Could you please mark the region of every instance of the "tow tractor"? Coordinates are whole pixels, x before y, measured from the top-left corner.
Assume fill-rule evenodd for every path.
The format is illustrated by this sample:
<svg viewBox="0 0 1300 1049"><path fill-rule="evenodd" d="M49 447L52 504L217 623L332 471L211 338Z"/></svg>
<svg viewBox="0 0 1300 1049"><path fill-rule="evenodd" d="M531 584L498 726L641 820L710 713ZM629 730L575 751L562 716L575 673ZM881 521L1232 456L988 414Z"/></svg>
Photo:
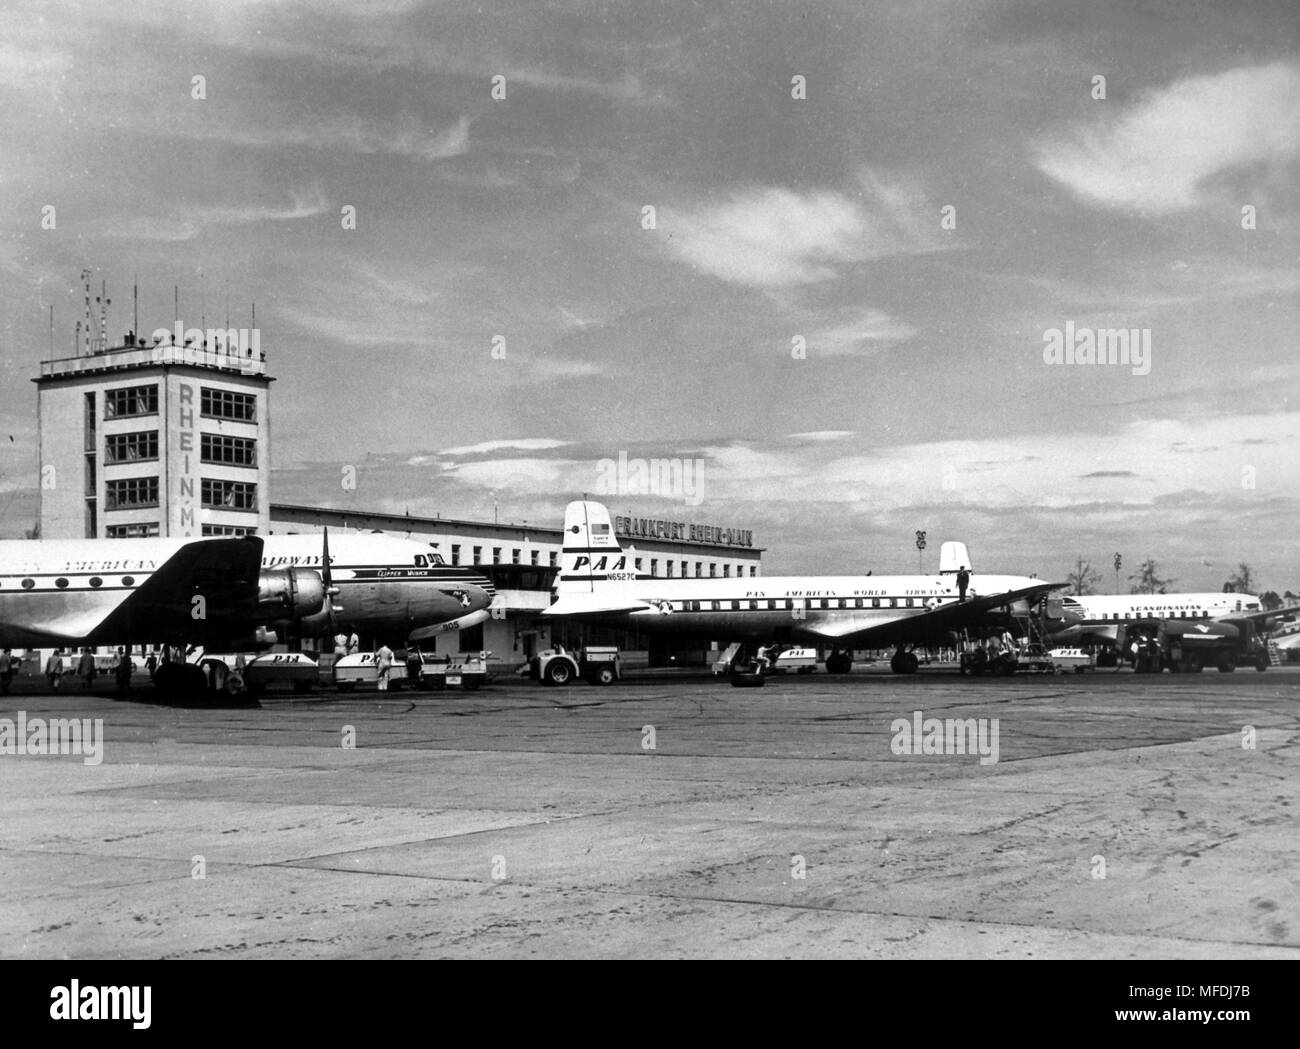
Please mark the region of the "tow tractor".
<svg viewBox="0 0 1300 1049"><path fill-rule="evenodd" d="M567 685L580 676L592 684L609 685L621 678L621 667L618 648L614 646L586 646L575 656L558 644L554 648L535 655L520 670L532 678L548 685Z"/></svg>

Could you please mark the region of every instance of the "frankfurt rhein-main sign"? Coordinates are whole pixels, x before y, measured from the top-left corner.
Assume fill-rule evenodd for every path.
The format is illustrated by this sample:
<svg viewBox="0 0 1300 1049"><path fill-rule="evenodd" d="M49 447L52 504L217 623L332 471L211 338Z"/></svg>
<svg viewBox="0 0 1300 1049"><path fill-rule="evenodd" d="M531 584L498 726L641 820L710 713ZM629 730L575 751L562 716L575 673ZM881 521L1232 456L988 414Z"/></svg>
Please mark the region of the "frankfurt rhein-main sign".
<svg viewBox="0 0 1300 1049"><path fill-rule="evenodd" d="M632 538L646 538L724 546L753 547L752 530L731 528L685 522L624 516L614 516L614 528L616 535Z"/></svg>

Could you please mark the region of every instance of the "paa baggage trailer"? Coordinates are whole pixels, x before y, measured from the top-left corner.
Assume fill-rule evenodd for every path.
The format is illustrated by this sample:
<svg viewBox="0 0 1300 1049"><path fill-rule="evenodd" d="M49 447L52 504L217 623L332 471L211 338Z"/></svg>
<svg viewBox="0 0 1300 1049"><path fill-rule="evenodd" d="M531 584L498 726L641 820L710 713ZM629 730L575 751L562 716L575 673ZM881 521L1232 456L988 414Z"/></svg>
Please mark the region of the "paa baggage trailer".
<svg viewBox="0 0 1300 1049"><path fill-rule="evenodd" d="M452 655L440 657L430 655L423 658L421 680L407 686L413 688L422 688L440 691L449 688L461 688L467 691L474 691L491 680L487 668L487 661L491 653L483 652Z"/></svg>
<svg viewBox="0 0 1300 1049"><path fill-rule="evenodd" d="M278 653L244 654L244 670L239 670L239 654L204 653L193 661L205 671L213 690L234 693L246 690L253 694L260 694L270 686L288 685L296 693L308 693L319 680L319 666L311 656L304 653Z"/></svg>
<svg viewBox="0 0 1300 1049"><path fill-rule="evenodd" d="M1081 673L1095 668L1095 661L1091 655L1079 648L1063 648L1052 649L1049 658L1056 673L1063 673L1070 671Z"/></svg>
<svg viewBox="0 0 1300 1049"><path fill-rule="evenodd" d="M406 662L395 658L389 673L389 690L405 688L413 690L424 688L437 691L449 688L462 688L471 692L488 682L487 660L491 652L480 652L441 656L422 654L422 667L419 681L409 682ZM351 692L359 686L377 687L378 675L374 653L357 653L338 658L333 669L333 683L338 692Z"/></svg>

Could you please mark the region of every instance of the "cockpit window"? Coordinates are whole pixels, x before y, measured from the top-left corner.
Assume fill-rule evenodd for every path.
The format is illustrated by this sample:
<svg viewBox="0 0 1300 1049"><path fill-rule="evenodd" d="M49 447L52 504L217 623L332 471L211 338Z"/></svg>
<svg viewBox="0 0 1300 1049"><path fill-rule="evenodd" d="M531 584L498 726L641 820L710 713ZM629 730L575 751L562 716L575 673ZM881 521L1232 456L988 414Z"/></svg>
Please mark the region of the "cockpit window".
<svg viewBox="0 0 1300 1049"><path fill-rule="evenodd" d="M426 555L421 554L414 556L414 563L416 567L428 567L428 561Z"/></svg>
<svg viewBox="0 0 1300 1049"><path fill-rule="evenodd" d="M443 566L445 563L441 555L435 553L428 555L431 566Z"/></svg>

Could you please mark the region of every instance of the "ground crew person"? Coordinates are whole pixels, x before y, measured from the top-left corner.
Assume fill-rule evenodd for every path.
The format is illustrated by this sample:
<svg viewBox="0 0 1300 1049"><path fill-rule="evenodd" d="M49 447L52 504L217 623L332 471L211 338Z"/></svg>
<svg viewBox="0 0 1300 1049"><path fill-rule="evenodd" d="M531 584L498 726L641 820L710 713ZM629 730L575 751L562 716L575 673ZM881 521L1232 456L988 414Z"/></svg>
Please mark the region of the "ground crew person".
<svg viewBox="0 0 1300 1049"><path fill-rule="evenodd" d="M382 644L380 648L376 653L375 661L377 672L377 689L383 691L388 691L389 678L394 657L394 653L386 644Z"/></svg>

